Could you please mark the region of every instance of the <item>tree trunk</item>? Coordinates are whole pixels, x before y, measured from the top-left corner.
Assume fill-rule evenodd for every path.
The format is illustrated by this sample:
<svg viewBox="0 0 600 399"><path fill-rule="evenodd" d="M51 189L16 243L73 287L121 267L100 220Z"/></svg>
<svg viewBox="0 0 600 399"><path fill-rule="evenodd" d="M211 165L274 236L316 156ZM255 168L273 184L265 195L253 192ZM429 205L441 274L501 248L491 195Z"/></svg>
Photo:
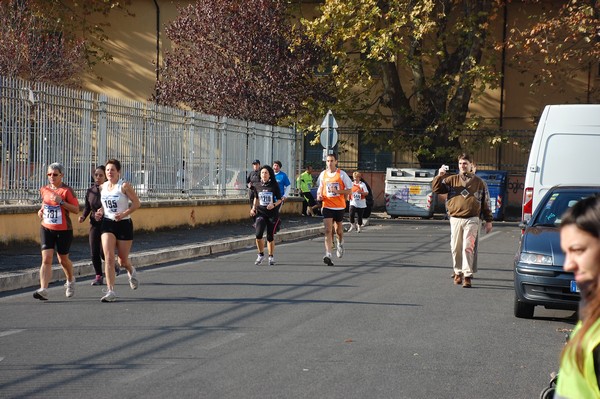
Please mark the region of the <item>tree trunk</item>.
<svg viewBox="0 0 600 399"><path fill-rule="evenodd" d="M383 93L381 97L381 103L385 106L390 109L392 116L391 124L394 129L401 130L409 128L412 122L410 116L412 113L409 102L401 85L399 74L396 64L391 62L385 62L381 65L383 88Z"/></svg>

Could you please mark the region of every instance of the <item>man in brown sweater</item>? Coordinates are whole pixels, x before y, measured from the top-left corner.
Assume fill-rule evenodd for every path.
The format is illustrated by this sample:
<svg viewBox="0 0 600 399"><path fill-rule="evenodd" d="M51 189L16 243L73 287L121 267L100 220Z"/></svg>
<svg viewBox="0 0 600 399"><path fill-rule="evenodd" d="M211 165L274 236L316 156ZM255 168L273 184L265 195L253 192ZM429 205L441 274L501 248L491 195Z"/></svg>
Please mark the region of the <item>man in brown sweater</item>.
<svg viewBox="0 0 600 399"><path fill-rule="evenodd" d="M472 172L473 165L469 155L463 153L458 158L458 164L459 174L453 175L447 174L447 166L443 165L439 170L439 174L433 179L432 186L433 192L440 194L447 194L446 208L450 218L451 234L451 246L454 274L454 283L458 285L462 283L465 288L471 288L476 254L475 250L480 224L480 218L485 219L485 230L488 234L492 229L493 216L490 207L488 189L486 183Z"/></svg>

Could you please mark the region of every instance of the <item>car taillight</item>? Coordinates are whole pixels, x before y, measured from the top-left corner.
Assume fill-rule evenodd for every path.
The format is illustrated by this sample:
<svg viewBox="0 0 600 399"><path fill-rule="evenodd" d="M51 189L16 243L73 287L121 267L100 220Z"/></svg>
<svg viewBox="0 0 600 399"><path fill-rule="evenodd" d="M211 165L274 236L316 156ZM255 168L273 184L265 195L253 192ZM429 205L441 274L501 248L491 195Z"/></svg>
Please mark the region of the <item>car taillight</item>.
<svg viewBox="0 0 600 399"><path fill-rule="evenodd" d="M528 187L524 189L523 201L522 214L522 220L526 222L530 220L532 216L532 207L533 193L533 189L532 187Z"/></svg>

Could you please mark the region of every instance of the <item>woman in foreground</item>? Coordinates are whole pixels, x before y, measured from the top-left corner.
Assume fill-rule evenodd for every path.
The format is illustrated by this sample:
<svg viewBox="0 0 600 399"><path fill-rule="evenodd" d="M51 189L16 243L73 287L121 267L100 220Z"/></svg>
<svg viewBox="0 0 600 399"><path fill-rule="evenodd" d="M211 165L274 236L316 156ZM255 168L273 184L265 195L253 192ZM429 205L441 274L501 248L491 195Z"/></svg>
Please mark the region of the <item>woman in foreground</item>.
<svg viewBox="0 0 600 399"><path fill-rule="evenodd" d="M600 398L600 249L600 197L589 197L578 202L563 215L560 232L561 236L561 247L566 255L563 269L573 273L581 294L579 314L580 319L562 353L555 398Z"/></svg>
<svg viewBox="0 0 600 399"><path fill-rule="evenodd" d="M33 297L43 301L48 300L48 287L52 277L52 265L55 249L58 260L63 269L66 278L65 289L65 294L67 298L73 297L75 290L75 277L72 262L69 256L70 249L73 239L73 228L70 215L79 213L79 204L73 189L63 182L64 166L57 162L49 165L47 169L48 185L43 186L40 190L42 205L38 212L38 216L41 221L40 233L42 262L40 269L40 288L33 293Z"/></svg>
<svg viewBox="0 0 600 399"><path fill-rule="evenodd" d="M255 233L258 254L255 262L256 266L262 264L264 257L264 240L263 238L265 231L267 235L267 247L269 255L268 263L270 267L275 265L274 253L275 249L275 244L274 237L279 219L278 208L283 202L282 196L273 169L267 165L263 165L260 171L261 182L252 186L256 191L254 195L254 201L249 215L255 218L256 235Z"/></svg>
<svg viewBox="0 0 600 399"><path fill-rule="evenodd" d="M101 239L105 260L106 294L101 298L101 302L114 302L117 297L114 288L116 276L115 269L115 248L118 252L119 265L127 270L131 289L136 290L139 284L135 268L130 264L129 255L133 241L133 223L130 215L141 206L139 198L131 184L121 179L121 163L114 158L106 162L105 169L107 181L101 185L101 196L102 208L96 212L96 218L102 220L101 229Z"/></svg>

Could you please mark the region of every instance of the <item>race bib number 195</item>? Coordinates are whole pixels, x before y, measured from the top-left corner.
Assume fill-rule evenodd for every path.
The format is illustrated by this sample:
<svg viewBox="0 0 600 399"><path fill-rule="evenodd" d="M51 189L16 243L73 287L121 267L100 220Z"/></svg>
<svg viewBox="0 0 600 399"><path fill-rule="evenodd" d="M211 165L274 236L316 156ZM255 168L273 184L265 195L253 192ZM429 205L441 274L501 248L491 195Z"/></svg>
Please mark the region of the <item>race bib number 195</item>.
<svg viewBox="0 0 600 399"><path fill-rule="evenodd" d="M110 211L108 212L116 213L118 208L117 198L116 197L112 198L113 197L108 197L104 199L104 206Z"/></svg>

